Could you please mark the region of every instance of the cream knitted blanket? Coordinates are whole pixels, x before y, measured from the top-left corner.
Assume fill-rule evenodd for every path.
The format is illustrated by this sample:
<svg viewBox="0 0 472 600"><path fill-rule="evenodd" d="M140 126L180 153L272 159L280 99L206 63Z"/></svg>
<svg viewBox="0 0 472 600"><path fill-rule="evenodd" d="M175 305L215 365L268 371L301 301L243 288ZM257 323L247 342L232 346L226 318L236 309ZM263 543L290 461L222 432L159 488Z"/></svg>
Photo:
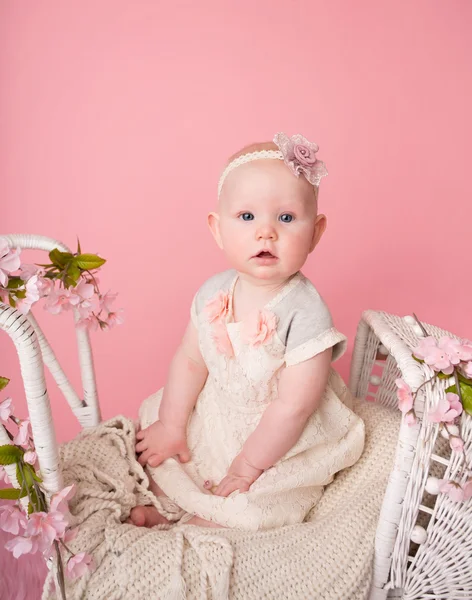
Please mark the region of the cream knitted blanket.
<svg viewBox="0 0 472 600"><path fill-rule="evenodd" d="M351 468L339 473L305 523L278 529L253 533L223 529L205 529L189 525L175 526L169 529L144 529L123 523L132 507L138 504L149 504L154 498L147 490L147 477L134 457L134 425L129 419L118 417L84 432L61 449L66 484L76 483L78 490L71 507L78 533L70 545L74 552L87 551L93 553L96 569L92 574L67 585L67 599L108 600L175 600L186 599L277 600L287 597L291 600L358 600L366 598L370 587L375 532L380 508L393 460L399 425L399 413L377 405L356 400L354 409L366 423L366 445L361 459ZM55 574L51 571L44 589L43 600L61 597L49 588Z"/></svg>

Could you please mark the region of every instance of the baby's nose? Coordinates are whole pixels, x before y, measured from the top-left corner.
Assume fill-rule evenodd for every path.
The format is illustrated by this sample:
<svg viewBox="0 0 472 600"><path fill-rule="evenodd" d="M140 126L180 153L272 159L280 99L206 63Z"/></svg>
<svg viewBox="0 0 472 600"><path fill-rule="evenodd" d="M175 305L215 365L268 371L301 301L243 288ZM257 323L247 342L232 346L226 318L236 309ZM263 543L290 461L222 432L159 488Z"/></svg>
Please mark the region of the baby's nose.
<svg viewBox="0 0 472 600"><path fill-rule="evenodd" d="M257 231L257 239L260 240L260 239L275 240L277 239L277 235L276 231L274 227L268 224L259 227Z"/></svg>

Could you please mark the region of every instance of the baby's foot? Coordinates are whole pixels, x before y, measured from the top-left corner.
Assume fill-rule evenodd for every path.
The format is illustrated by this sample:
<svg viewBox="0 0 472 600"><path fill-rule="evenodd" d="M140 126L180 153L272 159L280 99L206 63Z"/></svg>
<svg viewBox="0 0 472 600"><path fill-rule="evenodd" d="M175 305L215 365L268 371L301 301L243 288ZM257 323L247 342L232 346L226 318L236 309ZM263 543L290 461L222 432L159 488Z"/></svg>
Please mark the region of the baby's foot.
<svg viewBox="0 0 472 600"><path fill-rule="evenodd" d="M171 524L164 516L162 516L154 506L136 506L131 511L130 518L126 521L140 527L152 527L161 524Z"/></svg>

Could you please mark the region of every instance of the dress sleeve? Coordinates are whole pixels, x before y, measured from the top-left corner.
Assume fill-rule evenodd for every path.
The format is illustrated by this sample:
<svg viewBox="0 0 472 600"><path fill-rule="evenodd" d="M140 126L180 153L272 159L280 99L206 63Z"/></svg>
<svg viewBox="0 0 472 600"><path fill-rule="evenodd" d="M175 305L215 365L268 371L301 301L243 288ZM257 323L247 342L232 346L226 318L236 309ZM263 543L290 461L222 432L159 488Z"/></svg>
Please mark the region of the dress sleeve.
<svg viewBox="0 0 472 600"><path fill-rule="evenodd" d="M193 298L190 311L191 320L194 326L198 329L198 322L197 305L197 301L198 291Z"/></svg>
<svg viewBox="0 0 472 600"><path fill-rule="evenodd" d="M324 301L319 296L312 299L307 306L294 310L287 330L285 360L286 366L291 366L307 360L329 348L333 348L332 362L336 361L346 351L347 338L334 327L331 315Z"/></svg>

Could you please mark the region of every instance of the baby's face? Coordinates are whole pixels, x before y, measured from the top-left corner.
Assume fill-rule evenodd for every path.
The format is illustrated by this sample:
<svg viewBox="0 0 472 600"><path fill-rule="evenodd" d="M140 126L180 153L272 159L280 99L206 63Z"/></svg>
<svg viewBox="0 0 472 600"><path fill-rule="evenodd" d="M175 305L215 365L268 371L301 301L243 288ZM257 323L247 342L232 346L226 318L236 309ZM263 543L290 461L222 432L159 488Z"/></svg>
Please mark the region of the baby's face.
<svg viewBox="0 0 472 600"><path fill-rule="evenodd" d="M223 249L231 265L240 272L252 277L276 282L284 280L301 269L308 255L313 249L324 231L326 220L323 215L318 215L314 189L303 176L296 178L281 161L270 159L250 162L237 168L229 174L225 181L221 195L218 216L215 217L216 225L212 230L218 243Z"/></svg>

